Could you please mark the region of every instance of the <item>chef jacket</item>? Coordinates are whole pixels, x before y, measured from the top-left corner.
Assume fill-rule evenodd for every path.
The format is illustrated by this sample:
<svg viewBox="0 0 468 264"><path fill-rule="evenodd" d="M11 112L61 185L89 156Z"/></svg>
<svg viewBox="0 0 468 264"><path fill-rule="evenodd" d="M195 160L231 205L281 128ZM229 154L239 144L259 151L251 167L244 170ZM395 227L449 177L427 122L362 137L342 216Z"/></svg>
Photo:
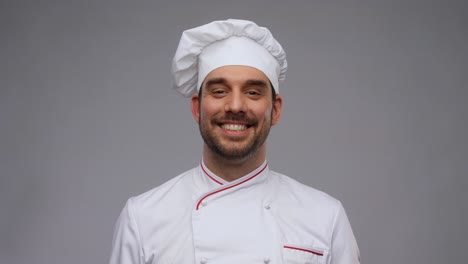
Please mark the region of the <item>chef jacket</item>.
<svg viewBox="0 0 468 264"><path fill-rule="evenodd" d="M206 167L202 161L199 166L180 175L158 187L128 200L117 221L114 233L110 264L184 264L188 263L207 264L246 264L255 263L274 264L278 263L341 264L351 264L360 263L358 247L344 209L339 201L322 192L302 184L286 176L270 170L266 161L259 167L250 173L234 181L228 182L217 176Z"/></svg>

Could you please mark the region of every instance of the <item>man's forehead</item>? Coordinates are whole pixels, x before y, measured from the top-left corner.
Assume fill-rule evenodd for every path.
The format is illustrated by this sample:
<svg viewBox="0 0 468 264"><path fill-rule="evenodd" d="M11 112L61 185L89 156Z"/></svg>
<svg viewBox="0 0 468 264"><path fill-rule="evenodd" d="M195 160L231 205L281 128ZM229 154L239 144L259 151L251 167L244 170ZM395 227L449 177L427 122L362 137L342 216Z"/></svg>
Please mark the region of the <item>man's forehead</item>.
<svg viewBox="0 0 468 264"><path fill-rule="evenodd" d="M206 77L203 83L209 83L218 82L216 83L225 82L230 82L253 83L264 83L269 86L270 82L269 78L261 71L253 67L247 66L229 65L231 66L226 66L220 67L210 72Z"/></svg>

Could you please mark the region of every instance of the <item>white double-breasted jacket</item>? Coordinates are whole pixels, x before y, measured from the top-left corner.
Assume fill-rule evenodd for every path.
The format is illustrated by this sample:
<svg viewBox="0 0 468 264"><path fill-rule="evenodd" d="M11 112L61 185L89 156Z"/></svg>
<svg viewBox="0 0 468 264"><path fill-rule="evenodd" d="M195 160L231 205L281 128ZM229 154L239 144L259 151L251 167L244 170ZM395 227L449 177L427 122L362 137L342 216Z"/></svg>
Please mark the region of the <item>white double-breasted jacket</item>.
<svg viewBox="0 0 468 264"><path fill-rule="evenodd" d="M274 264L278 263L341 264L359 264L359 251L350 225L343 207L339 201L322 192L302 184L286 176L269 170L266 161L254 171L235 181L227 182L213 174L201 162L199 166L176 177L162 185L143 194L129 199L118 220L115 229L110 264L249 264L257 263Z"/></svg>

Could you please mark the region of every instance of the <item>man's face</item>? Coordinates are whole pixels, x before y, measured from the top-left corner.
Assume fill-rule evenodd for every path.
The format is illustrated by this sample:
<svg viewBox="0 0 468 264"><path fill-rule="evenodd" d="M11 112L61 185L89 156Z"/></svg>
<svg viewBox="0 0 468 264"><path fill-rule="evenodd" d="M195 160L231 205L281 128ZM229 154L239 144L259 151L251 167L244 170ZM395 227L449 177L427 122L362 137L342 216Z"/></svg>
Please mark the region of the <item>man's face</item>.
<svg viewBox="0 0 468 264"><path fill-rule="evenodd" d="M211 152L219 157L232 161L243 161L256 154L259 149L265 149L264 143L269 133L270 127L278 122L281 114L282 101L281 96L277 95L275 101L272 100L272 88L268 79L264 73L255 68L244 66L225 66L214 70L207 75L202 85L201 98L197 95L192 96L192 111L195 119L199 124L199 128L206 145Z"/></svg>

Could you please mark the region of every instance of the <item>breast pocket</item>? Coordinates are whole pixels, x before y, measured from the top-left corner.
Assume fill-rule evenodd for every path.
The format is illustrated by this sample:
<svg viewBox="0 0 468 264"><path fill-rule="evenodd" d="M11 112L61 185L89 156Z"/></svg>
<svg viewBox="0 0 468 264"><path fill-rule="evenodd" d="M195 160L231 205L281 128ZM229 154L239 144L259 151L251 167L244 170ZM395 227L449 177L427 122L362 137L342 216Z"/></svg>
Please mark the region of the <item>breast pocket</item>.
<svg viewBox="0 0 468 264"><path fill-rule="evenodd" d="M299 245L287 244L283 246L283 257L286 264L326 264L328 256L328 250L321 248L305 246Z"/></svg>

